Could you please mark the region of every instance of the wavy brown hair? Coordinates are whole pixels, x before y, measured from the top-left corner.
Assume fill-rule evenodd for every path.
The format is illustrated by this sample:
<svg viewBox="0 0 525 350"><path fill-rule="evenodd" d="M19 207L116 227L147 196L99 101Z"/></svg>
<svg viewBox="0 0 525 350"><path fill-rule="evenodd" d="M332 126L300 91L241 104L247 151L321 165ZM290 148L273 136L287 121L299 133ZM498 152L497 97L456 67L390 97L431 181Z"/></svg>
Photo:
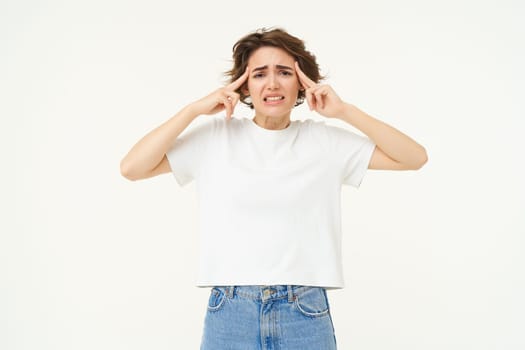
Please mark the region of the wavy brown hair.
<svg viewBox="0 0 525 350"><path fill-rule="evenodd" d="M233 47L233 68L225 73L225 77L229 77L229 81L232 82L239 78L245 71L250 57L258 49L265 46L276 47L284 50L297 61L301 70L313 81L317 83L325 78L320 75L319 68L315 57L311 52L307 51L303 40L291 35L281 28L262 28L243 37L236 42ZM247 88L246 83L235 91L240 94L240 101L253 109L253 104L246 99L250 97L242 92ZM305 94L304 90L299 90L296 105L297 106L304 102Z"/></svg>

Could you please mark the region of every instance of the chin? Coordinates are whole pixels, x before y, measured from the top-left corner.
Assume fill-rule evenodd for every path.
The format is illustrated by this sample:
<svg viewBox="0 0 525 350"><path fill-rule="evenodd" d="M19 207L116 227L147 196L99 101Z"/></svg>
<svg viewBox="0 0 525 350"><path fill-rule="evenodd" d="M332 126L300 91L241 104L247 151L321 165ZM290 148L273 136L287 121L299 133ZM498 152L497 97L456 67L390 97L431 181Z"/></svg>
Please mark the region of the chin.
<svg viewBox="0 0 525 350"><path fill-rule="evenodd" d="M293 107L287 106L275 106L269 107L267 106L263 106L258 108L254 108L257 114L262 115L269 117L282 118L282 117L290 114L292 110Z"/></svg>

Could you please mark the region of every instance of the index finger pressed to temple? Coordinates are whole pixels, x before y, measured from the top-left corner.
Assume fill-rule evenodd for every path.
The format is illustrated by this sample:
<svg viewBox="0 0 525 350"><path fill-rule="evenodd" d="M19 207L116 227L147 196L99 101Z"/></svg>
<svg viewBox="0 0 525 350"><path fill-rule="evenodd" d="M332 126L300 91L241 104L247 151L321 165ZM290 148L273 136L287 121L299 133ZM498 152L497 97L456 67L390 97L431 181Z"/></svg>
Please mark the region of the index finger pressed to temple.
<svg viewBox="0 0 525 350"><path fill-rule="evenodd" d="M296 70L300 79L301 83L307 86L303 86L306 88L309 88L316 85L316 83L311 80L300 68L298 62L295 62L296 68Z"/></svg>
<svg viewBox="0 0 525 350"><path fill-rule="evenodd" d="M236 90L240 87L241 87L243 83L247 80L248 74L248 67L247 67L244 73L236 80L232 82L229 86L231 89Z"/></svg>

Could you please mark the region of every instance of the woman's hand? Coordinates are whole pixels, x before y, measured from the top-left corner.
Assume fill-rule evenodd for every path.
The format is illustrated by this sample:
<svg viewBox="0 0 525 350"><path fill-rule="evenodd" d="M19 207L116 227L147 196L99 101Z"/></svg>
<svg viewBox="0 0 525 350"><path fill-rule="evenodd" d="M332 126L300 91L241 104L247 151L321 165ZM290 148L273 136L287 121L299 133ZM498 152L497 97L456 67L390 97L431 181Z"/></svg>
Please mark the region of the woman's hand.
<svg viewBox="0 0 525 350"><path fill-rule="evenodd" d="M220 88L203 98L192 103L192 108L197 115L201 115L203 114L210 115L215 114L223 110L226 110L226 116L228 120L231 119L234 109L240 98L239 94L235 92L247 79L249 75L248 66L244 73L238 79L226 86Z"/></svg>
<svg viewBox="0 0 525 350"><path fill-rule="evenodd" d="M295 62L295 67L299 80L305 91L306 99L310 109L313 110L326 117L333 118L340 118L344 111L345 104L329 85L320 85L311 80L300 68L297 62Z"/></svg>
<svg viewBox="0 0 525 350"><path fill-rule="evenodd" d="M415 170L421 168L428 160L425 148L417 143L408 136L391 126L363 112L356 107L341 100L330 86L326 85L318 85L306 76L300 69L296 61L295 66L300 82L306 91L306 98L310 109L315 111L326 117L337 118L342 120L355 127L369 137L376 146L368 166L371 169L396 170Z"/></svg>

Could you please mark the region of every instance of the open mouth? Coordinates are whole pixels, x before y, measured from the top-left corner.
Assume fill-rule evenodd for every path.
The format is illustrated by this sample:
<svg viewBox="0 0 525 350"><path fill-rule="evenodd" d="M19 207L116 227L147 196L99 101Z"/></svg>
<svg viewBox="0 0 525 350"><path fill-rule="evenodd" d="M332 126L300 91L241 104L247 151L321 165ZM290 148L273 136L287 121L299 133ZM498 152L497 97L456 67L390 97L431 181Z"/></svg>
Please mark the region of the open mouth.
<svg viewBox="0 0 525 350"><path fill-rule="evenodd" d="M284 99L284 96L267 96L269 97L264 97L263 101L268 102L279 101Z"/></svg>

